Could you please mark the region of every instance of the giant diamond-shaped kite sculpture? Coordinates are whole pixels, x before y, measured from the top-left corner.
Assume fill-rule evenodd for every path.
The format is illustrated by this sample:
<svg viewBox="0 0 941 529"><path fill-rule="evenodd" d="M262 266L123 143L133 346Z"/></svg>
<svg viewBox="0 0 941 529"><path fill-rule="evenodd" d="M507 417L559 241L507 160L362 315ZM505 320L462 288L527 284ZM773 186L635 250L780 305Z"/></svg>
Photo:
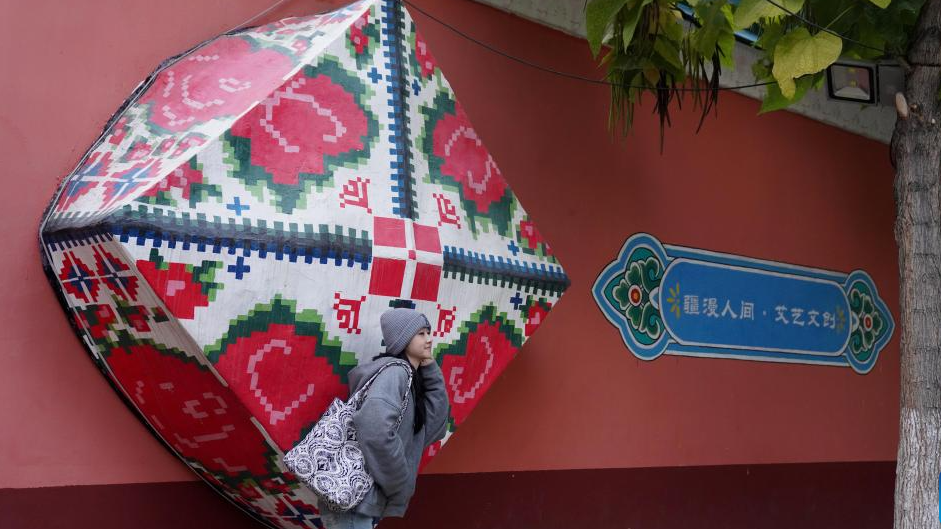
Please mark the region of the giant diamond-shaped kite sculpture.
<svg viewBox="0 0 941 529"><path fill-rule="evenodd" d="M44 265L80 336L99 367L151 430L195 472L258 520L275 527L320 527L314 495L282 467L281 456L309 430L331 399L347 394L347 371L382 350L377 317L391 306L412 305L429 315L452 405L451 430L460 425L568 285L568 280L473 129L403 6L394 0L364 0L328 14L292 19L218 37L162 65L131 97L73 173L63 183L44 220L41 235Z"/></svg>

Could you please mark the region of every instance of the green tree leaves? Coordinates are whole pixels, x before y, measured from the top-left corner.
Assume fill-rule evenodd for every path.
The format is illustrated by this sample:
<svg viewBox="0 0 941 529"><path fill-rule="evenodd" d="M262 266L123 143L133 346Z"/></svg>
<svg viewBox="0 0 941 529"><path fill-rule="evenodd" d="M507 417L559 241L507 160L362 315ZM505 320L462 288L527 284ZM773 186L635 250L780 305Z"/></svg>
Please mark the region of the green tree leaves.
<svg viewBox="0 0 941 529"><path fill-rule="evenodd" d="M593 0L586 5L586 29L588 42L593 55L597 57L599 53L605 37L607 30L611 25L615 16L628 2L628 0Z"/></svg>
<svg viewBox="0 0 941 529"><path fill-rule="evenodd" d="M632 42L643 8L653 0L634 0L626 13L622 22L623 28L621 32L621 37L624 47L628 47Z"/></svg>
<svg viewBox="0 0 941 529"><path fill-rule="evenodd" d="M765 0L741 0L736 8L734 18L734 26L736 30L748 28L763 19L772 19L785 16L788 14ZM804 0L781 0L776 3L784 7L791 12L796 12L800 10L804 4Z"/></svg>
<svg viewBox="0 0 941 529"><path fill-rule="evenodd" d="M808 74L812 74L822 71L838 59L842 50L842 39L833 35L822 31L812 36L807 29L800 27L787 33L778 42L774 49L774 64L772 68L772 74L777 82L783 97L792 98L796 91L795 79Z"/></svg>
<svg viewBox="0 0 941 529"><path fill-rule="evenodd" d="M643 94L653 95L655 112L660 116L661 129L670 122L669 110L687 95L691 95L694 106L705 114L713 109L720 89L718 81L721 69L734 67L735 31L746 30L759 35L755 45L762 58L752 67L758 82L769 82L761 112L783 109L800 100L808 91L822 86L826 69L841 56L857 59L872 60L904 53L919 12L925 0L738 0L587 0L586 11L588 40L592 52L597 58L605 45L609 48L600 61L607 69L606 79L611 85L611 105L610 124L613 130L619 123L624 134L631 129L635 107Z"/></svg>
<svg viewBox="0 0 941 529"><path fill-rule="evenodd" d="M694 11L699 21L699 27L690 30L690 39L697 52L706 57L711 57L718 51L724 65L732 65L732 52L735 40L731 7L725 0L719 0L710 2L701 2L695 6Z"/></svg>

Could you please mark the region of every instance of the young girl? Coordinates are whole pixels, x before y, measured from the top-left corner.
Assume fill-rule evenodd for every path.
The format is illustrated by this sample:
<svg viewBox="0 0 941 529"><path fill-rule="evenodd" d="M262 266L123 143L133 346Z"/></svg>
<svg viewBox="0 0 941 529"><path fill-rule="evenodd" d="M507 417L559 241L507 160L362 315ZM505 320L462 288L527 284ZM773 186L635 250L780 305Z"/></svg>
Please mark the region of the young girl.
<svg viewBox="0 0 941 529"><path fill-rule="evenodd" d="M379 375L368 390L363 404L354 417L353 422L368 471L374 480L374 484L361 503L348 512L339 513L321 508L321 517L327 529L371 529L382 517L403 517L413 492L421 456L426 447L443 438L446 431L449 406L442 373L432 355L430 323L422 313L408 308L396 308L382 314L380 321L386 352L349 372L350 394L355 393L382 365L399 360L406 360L413 368L412 385L408 387L408 372L395 366L386 369ZM402 409L403 396L408 392L408 403L399 428L394 428Z"/></svg>

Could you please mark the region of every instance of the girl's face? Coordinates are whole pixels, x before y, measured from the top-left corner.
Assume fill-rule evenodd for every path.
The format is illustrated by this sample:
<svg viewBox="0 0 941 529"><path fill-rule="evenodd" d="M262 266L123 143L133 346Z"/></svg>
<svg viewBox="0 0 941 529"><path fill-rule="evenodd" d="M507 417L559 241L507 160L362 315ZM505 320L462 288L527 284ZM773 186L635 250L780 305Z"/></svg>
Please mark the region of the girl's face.
<svg viewBox="0 0 941 529"><path fill-rule="evenodd" d="M405 351L408 358L412 365L416 367L433 359L432 350L432 337L430 329L424 328L413 337L407 346Z"/></svg>

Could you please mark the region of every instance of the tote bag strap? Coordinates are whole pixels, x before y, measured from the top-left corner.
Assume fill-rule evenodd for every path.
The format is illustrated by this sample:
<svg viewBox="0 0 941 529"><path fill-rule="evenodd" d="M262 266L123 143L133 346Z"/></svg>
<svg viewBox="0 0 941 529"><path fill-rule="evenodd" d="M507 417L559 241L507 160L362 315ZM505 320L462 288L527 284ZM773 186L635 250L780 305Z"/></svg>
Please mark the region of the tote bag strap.
<svg viewBox="0 0 941 529"><path fill-rule="evenodd" d="M401 367L408 372L408 381L405 392L402 399L401 411L393 429L397 430L400 425L408 406L408 397L411 387L413 374L413 370L410 365L403 361L396 360L388 363L380 367L367 381L349 400L353 404L357 410L361 407L365 399L368 390L380 373L389 367L396 365Z"/></svg>

